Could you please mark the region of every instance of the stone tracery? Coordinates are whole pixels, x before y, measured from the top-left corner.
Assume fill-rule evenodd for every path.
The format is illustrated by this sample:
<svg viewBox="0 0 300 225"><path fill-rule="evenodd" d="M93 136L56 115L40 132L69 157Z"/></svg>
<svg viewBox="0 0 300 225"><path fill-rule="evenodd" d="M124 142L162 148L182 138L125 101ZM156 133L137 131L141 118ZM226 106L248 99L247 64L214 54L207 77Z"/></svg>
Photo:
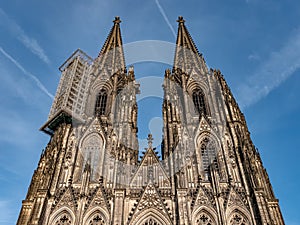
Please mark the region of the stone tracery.
<svg viewBox="0 0 300 225"><path fill-rule="evenodd" d="M250 225L249 221L248 220L243 214L236 210L232 215L230 218L229 223L231 225Z"/></svg>
<svg viewBox="0 0 300 225"><path fill-rule="evenodd" d="M196 218L195 223L197 225L217 225L217 224L211 215L207 212L203 210L201 211L200 212Z"/></svg>
<svg viewBox="0 0 300 225"><path fill-rule="evenodd" d="M70 214L64 211L63 213L62 211L61 215L60 213L58 217L53 224L54 225L71 225L73 224L71 216L69 215Z"/></svg>

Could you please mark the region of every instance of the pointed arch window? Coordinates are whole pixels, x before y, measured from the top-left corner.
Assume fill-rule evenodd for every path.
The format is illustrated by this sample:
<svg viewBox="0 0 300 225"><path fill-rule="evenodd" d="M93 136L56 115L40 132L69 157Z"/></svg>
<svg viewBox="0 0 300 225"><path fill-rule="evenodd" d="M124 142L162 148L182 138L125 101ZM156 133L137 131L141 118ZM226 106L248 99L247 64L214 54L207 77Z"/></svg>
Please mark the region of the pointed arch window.
<svg viewBox="0 0 300 225"><path fill-rule="evenodd" d="M95 115L97 116L104 115L106 110L107 102L107 93L103 88L98 94L96 99L95 110Z"/></svg>
<svg viewBox="0 0 300 225"><path fill-rule="evenodd" d="M106 225L105 221L102 216L98 213L96 214L89 220L88 225Z"/></svg>
<svg viewBox="0 0 300 225"><path fill-rule="evenodd" d="M247 219L248 218L246 218L240 213L238 213L240 212L236 210L232 216L231 215L230 223L228 224L233 225L248 225L250 224Z"/></svg>
<svg viewBox="0 0 300 225"><path fill-rule="evenodd" d="M102 155L104 144L103 140L100 136L95 134L92 134L87 137L84 140L82 144L81 151L83 157L82 166L82 173L84 173L85 167L88 163L91 169L91 180L94 181L98 178L102 168ZM82 178L81 176L80 179Z"/></svg>
<svg viewBox="0 0 300 225"><path fill-rule="evenodd" d="M203 211L201 212L200 213L196 220L196 225L216 225L216 224L213 218L207 213Z"/></svg>
<svg viewBox="0 0 300 225"><path fill-rule="evenodd" d="M70 215L68 214L70 213L64 212L56 219L56 221L52 224L55 225L72 225L72 219Z"/></svg>
<svg viewBox="0 0 300 225"><path fill-rule="evenodd" d="M218 173L219 171L219 170L217 158L216 144L215 141L213 141L205 137L201 142L200 146L202 161L202 162L203 169L206 175L207 173L208 175L209 169L213 164Z"/></svg>
<svg viewBox="0 0 300 225"><path fill-rule="evenodd" d="M192 98L193 96L193 101L195 108L196 112L198 112L201 116L202 114L207 115L208 113L205 101L205 97L204 92L200 89L196 89L193 93Z"/></svg>

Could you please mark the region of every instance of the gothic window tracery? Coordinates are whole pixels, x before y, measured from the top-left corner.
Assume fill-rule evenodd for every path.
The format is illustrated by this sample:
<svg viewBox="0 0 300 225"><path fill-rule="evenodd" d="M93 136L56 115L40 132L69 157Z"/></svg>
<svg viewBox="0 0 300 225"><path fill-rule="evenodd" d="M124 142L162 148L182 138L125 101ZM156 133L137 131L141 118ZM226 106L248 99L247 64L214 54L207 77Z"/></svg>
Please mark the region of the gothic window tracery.
<svg viewBox="0 0 300 225"><path fill-rule="evenodd" d="M218 167L217 157L216 145L215 141L213 141L205 137L201 142L200 147L202 162L203 169L205 173L208 173L209 169L209 167L213 165L216 170L220 169Z"/></svg>
<svg viewBox="0 0 300 225"><path fill-rule="evenodd" d="M105 221L102 216L98 213L96 214L89 220L87 225L104 225L106 224Z"/></svg>
<svg viewBox="0 0 300 225"><path fill-rule="evenodd" d="M245 218L242 214L237 211L231 216L231 218L229 224L232 225L250 225L250 224L247 219L248 218Z"/></svg>
<svg viewBox="0 0 300 225"><path fill-rule="evenodd" d="M194 91L192 97L193 97L193 101L195 108L195 109L200 115L204 114L205 115L209 114L208 113L205 101L205 97L204 92L200 89L198 89Z"/></svg>
<svg viewBox="0 0 300 225"><path fill-rule="evenodd" d="M56 219L56 221L52 224L55 225L72 225L72 220L70 215L68 214L70 213L64 212Z"/></svg>
<svg viewBox="0 0 300 225"><path fill-rule="evenodd" d="M147 218L141 225L163 225L161 223L157 222L154 218L150 217L151 218Z"/></svg>
<svg viewBox="0 0 300 225"><path fill-rule="evenodd" d="M199 214L199 215L196 220L196 225L216 225L216 224L211 216L207 213L203 211Z"/></svg>
<svg viewBox="0 0 300 225"><path fill-rule="evenodd" d="M100 136L96 134L92 134L85 139L82 145L83 160L82 171L83 169L84 171L85 165L89 164L91 169L91 178L93 181L96 177L96 175L99 171L99 163L101 159L101 151L103 147L103 142Z"/></svg>
<svg viewBox="0 0 300 225"><path fill-rule="evenodd" d="M107 102L107 93L103 88L98 94L96 99L95 110L95 115L97 116L104 115L106 110Z"/></svg>

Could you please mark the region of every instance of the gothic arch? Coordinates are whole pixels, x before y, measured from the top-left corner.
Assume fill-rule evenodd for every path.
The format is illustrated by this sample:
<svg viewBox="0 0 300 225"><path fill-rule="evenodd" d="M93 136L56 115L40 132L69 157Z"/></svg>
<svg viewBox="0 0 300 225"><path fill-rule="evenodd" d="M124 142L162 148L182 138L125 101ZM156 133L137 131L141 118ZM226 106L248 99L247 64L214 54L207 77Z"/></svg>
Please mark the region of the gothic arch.
<svg viewBox="0 0 300 225"><path fill-rule="evenodd" d="M94 120L90 122L90 123L85 132L82 136L78 145L81 149L84 143L89 137L94 136L98 136L99 140L100 138L102 142L103 140L103 148L105 148L106 144L106 140L104 135L104 131L101 126L98 118L94 118Z"/></svg>
<svg viewBox="0 0 300 225"><path fill-rule="evenodd" d="M221 150L221 146L220 143L214 134L206 132L202 132L197 138L197 135L195 140L196 148L196 153L195 151L198 166L198 170L206 180L208 177L208 167L214 164L215 167L218 171L219 164L218 159L219 151Z"/></svg>
<svg viewBox="0 0 300 225"><path fill-rule="evenodd" d="M53 213L52 214L49 219L49 225L73 225L75 221L75 215L73 211L69 208L68 207L64 207L59 209Z"/></svg>
<svg viewBox="0 0 300 225"><path fill-rule="evenodd" d="M213 130L211 129L207 131L200 131L200 126L197 130L195 137L195 143L196 149L200 148L201 144L202 141L207 138L208 139L212 142L214 142L218 150L221 149L222 144L221 143L219 139ZM200 125L201 127L201 122Z"/></svg>
<svg viewBox="0 0 300 225"><path fill-rule="evenodd" d="M239 209L235 208L230 211L228 209L226 215L227 220L227 224L230 225L248 225L253 224L249 222L251 217L249 213L249 212L241 207L237 208Z"/></svg>
<svg viewBox="0 0 300 225"><path fill-rule="evenodd" d="M208 85L203 82L199 82L192 79L194 78L190 78L187 83L186 88L187 92L186 93L188 97L187 106L189 108L190 112L194 114L194 116L203 114L206 115L211 115L210 111L209 94L208 95L209 91Z"/></svg>
<svg viewBox="0 0 300 225"><path fill-rule="evenodd" d="M154 208L150 208L148 209L143 210L140 212L135 216L133 218L130 223L130 225L150 225L150 223L146 223L150 221L154 224L152 225L171 225L171 221L160 211Z"/></svg>
<svg viewBox="0 0 300 225"><path fill-rule="evenodd" d="M91 89L90 90L95 93L96 93L100 90L102 89L109 90L113 90L113 85L112 81L108 76L107 78L103 80L104 79L99 79L99 77L97 78L91 86Z"/></svg>
<svg viewBox="0 0 300 225"><path fill-rule="evenodd" d="M81 142L80 145L80 153L82 154L80 158L82 158L79 163L81 164L82 171L84 168L86 163L90 164L92 170L91 171L91 178L92 180L96 178L102 170L103 164L105 144L105 140L102 135L97 132L92 132L84 137Z"/></svg>
<svg viewBox="0 0 300 225"><path fill-rule="evenodd" d="M187 83L187 84L186 88L189 94L192 94L194 90L199 89L203 90L203 92L204 92L206 96L209 91L208 85L206 83L197 81L192 77L194 77L197 75L192 75L189 79Z"/></svg>
<svg viewBox="0 0 300 225"><path fill-rule="evenodd" d="M97 97L101 91L105 91L107 93L106 106L106 112L107 114L111 105L111 90L113 90L113 86L111 81L108 77L107 79L103 80L96 79L94 83L91 85L90 90L88 94L88 101L86 110L86 114L89 116L94 116L95 112L95 106L97 99Z"/></svg>
<svg viewBox="0 0 300 225"><path fill-rule="evenodd" d="M201 206L193 212L192 217L192 224L199 225L215 225L219 224L216 222L218 221L217 219L216 212L208 207L202 206Z"/></svg>
<svg viewBox="0 0 300 225"><path fill-rule="evenodd" d="M196 148L200 146L199 145L202 139L205 139L203 138L207 137L211 139L216 142L219 148L221 145L220 139L219 139L217 134L216 133L212 128L208 122L205 118L202 118L200 121L199 125L195 134L195 142ZM208 125L205 127L207 128L202 128L202 124Z"/></svg>
<svg viewBox="0 0 300 225"><path fill-rule="evenodd" d="M106 225L110 224L109 221L109 216L108 212L103 209L99 207L95 209L94 208L85 214L84 218L83 219L83 225Z"/></svg>

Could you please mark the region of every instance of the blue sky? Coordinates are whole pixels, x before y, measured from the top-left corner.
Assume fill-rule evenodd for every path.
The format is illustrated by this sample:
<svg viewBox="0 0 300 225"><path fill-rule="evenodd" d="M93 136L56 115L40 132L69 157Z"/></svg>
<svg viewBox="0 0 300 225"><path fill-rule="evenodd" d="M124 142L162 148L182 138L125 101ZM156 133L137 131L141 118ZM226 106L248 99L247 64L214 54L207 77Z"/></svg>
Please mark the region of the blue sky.
<svg viewBox="0 0 300 225"><path fill-rule="evenodd" d="M88 0L84 1L74 0L57 1L12 0L0 2L0 97L1 101L0 114L0 224L7 225L15 224L33 172L37 165L41 151L49 140L48 136L38 131L47 118L60 76L58 68L77 48L81 48L91 56L96 57L111 27L114 16L120 16L122 21L121 26L124 44L144 40L157 40L175 43L174 31L178 31L176 20L179 15L184 16L188 28L198 48L203 54L209 66L220 69L224 75L246 117L253 141L260 151L264 165L268 172L276 195L280 200L280 206L287 224L300 224L299 203L299 167L300 133L298 129L300 125L300 69L300 2L295 0L276 1L272 0L202 0L192 1L164 0L124 1L116 0L104 1ZM149 131L148 127L160 121L155 117L161 117L161 98L145 98L139 102L139 136L142 140ZM165 69L172 66L163 63L141 62L134 65L137 78L148 76L162 77ZM152 108L147 116L142 116L150 103Z"/></svg>

